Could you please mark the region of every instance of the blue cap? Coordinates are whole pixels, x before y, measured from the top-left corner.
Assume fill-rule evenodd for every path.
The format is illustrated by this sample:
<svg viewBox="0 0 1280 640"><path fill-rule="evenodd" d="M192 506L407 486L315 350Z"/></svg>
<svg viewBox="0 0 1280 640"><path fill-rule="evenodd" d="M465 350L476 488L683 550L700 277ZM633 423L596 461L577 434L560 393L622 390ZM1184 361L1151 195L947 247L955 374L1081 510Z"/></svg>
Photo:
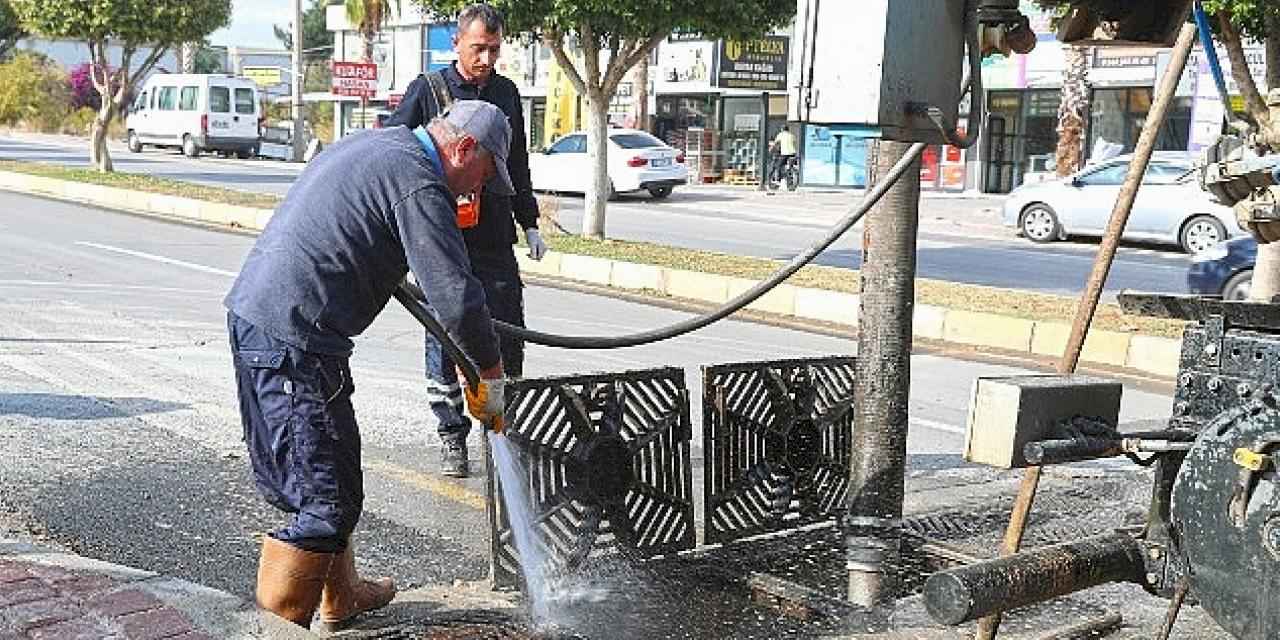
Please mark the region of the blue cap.
<svg viewBox="0 0 1280 640"><path fill-rule="evenodd" d="M475 139L479 145L493 155L496 173L495 177L488 183L487 190L498 195L512 196L516 195L507 165L512 134L511 127L505 114L497 107L487 102L479 100L461 100L453 103L443 115L446 122Z"/></svg>

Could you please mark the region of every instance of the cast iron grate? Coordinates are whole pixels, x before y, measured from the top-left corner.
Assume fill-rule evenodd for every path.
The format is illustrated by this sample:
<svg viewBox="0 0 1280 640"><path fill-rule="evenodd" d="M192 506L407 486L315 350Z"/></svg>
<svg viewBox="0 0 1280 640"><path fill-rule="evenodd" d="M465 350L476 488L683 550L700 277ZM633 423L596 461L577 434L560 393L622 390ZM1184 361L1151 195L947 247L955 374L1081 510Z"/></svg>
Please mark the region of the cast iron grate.
<svg viewBox="0 0 1280 640"><path fill-rule="evenodd" d="M853 420L852 403L855 359L851 356L704 366L704 413L706 543L721 543L760 534L798 527L832 517L845 506L848 492L849 462Z"/></svg>
<svg viewBox="0 0 1280 640"><path fill-rule="evenodd" d="M688 397L682 368L662 368L608 374L516 380L508 384L505 433L521 457L533 506L532 515L547 551L549 576L564 577L574 572L587 558L600 554L622 553L638 559L693 548L695 541L690 450L691 432ZM495 586L516 589L523 583L499 479L490 469L496 499L490 501L492 553Z"/></svg>

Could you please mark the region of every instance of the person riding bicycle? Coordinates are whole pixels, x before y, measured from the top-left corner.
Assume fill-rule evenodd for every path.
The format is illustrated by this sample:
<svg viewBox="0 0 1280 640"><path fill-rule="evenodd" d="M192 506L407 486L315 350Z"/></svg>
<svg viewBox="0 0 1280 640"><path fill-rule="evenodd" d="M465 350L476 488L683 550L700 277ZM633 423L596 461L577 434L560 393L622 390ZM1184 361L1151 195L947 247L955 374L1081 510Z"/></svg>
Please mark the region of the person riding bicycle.
<svg viewBox="0 0 1280 640"><path fill-rule="evenodd" d="M784 178L786 169L795 162L797 154L797 145L795 136L791 131L790 125L786 125L775 137L768 147L771 154L775 154L768 181L771 185L776 184Z"/></svg>

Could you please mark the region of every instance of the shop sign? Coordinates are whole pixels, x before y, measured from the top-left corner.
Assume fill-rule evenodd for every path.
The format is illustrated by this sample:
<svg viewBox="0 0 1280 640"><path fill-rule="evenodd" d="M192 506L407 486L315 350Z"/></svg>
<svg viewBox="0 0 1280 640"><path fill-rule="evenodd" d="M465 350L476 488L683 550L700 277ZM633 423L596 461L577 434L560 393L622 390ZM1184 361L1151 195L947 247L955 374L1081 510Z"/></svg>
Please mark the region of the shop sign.
<svg viewBox="0 0 1280 640"><path fill-rule="evenodd" d="M664 91L697 90L705 91L710 88L711 72L712 42L683 42L662 44L659 51L659 83Z"/></svg>
<svg viewBox="0 0 1280 640"><path fill-rule="evenodd" d="M332 92L337 95L371 98L376 95L378 87L378 70L376 64L368 63L344 62L332 62Z"/></svg>
<svg viewBox="0 0 1280 640"><path fill-rule="evenodd" d="M789 36L770 36L749 40L723 40L718 44L717 69L717 87L728 88L783 91L787 89L786 83L789 54Z"/></svg>
<svg viewBox="0 0 1280 640"><path fill-rule="evenodd" d="M282 71L280 67L262 66L244 66L241 71L242 76L252 81L260 87L268 87L280 84L282 83Z"/></svg>
<svg viewBox="0 0 1280 640"><path fill-rule="evenodd" d="M1150 67L1156 63L1156 54L1130 53L1125 53L1123 49L1110 49L1103 47L1097 47L1094 52L1092 67L1099 69L1132 68L1139 68Z"/></svg>

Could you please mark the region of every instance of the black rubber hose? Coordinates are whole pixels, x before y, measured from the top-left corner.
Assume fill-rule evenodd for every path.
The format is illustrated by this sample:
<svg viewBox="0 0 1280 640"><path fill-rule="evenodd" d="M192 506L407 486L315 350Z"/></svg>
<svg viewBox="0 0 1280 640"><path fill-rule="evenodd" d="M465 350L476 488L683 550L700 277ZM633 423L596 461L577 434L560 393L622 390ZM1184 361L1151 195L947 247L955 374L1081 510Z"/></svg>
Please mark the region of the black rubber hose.
<svg viewBox="0 0 1280 640"><path fill-rule="evenodd" d="M439 341L447 354L461 370L469 386L473 392L477 389L481 379L475 364L464 353L422 301L421 290L405 281L396 288L393 295L428 332Z"/></svg>
<svg viewBox="0 0 1280 640"><path fill-rule="evenodd" d="M711 312L664 327L622 336L575 336L554 334L533 330L494 320L495 327L498 332L540 345L571 349L610 349L638 346L669 339L703 328L740 310L753 302L795 273L828 248L862 218L912 165L926 147L926 143L915 143L891 169L842 220L830 229L826 237L795 258L768 278Z"/></svg>

